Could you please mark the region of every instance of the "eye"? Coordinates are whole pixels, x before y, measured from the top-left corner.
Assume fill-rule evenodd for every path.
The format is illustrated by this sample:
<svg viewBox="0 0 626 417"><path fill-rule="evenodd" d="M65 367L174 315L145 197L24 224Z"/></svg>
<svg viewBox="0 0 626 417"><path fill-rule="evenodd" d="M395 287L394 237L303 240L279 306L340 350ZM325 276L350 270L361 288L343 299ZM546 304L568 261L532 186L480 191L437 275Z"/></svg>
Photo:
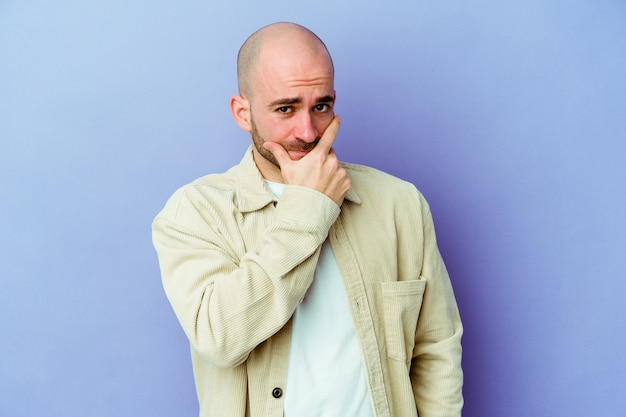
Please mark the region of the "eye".
<svg viewBox="0 0 626 417"><path fill-rule="evenodd" d="M321 112L325 112L329 110L330 110L330 106L327 104L317 104L314 108L316 111Z"/></svg>
<svg viewBox="0 0 626 417"><path fill-rule="evenodd" d="M276 112L286 114L290 112L291 111L291 107L287 106L283 106L276 109Z"/></svg>

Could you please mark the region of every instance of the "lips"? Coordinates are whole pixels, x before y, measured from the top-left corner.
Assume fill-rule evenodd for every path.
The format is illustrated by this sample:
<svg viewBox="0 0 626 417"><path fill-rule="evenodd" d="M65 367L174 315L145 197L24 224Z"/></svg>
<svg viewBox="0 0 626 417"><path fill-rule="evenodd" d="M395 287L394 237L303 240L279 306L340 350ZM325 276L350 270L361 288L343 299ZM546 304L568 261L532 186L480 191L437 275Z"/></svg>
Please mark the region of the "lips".
<svg viewBox="0 0 626 417"><path fill-rule="evenodd" d="M307 155L310 151L311 150L289 150L288 153L291 159L294 160L298 160Z"/></svg>
<svg viewBox="0 0 626 417"><path fill-rule="evenodd" d="M313 142L307 143L303 142L299 143L295 146L291 146L286 148L286 149L292 160L298 160L306 155L315 148L319 140L319 138Z"/></svg>

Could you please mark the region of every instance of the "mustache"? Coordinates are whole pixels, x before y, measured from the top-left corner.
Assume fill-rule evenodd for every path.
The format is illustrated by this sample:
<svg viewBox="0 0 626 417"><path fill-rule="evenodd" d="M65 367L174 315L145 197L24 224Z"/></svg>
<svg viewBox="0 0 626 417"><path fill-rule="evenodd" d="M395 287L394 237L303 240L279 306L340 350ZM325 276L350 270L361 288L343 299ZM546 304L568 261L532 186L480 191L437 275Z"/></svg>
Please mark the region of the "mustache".
<svg viewBox="0 0 626 417"><path fill-rule="evenodd" d="M307 152L312 150L316 147L320 140L322 136L318 136L314 141L310 142L299 140L294 141L282 146L288 151L307 151Z"/></svg>

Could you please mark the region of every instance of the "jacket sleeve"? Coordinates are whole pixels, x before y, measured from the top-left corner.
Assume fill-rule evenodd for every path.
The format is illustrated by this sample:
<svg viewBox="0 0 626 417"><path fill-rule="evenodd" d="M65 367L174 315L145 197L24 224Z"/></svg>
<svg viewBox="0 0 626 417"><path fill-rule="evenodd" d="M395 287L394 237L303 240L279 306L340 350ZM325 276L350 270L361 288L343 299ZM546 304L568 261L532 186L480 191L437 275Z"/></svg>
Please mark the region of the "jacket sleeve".
<svg viewBox="0 0 626 417"><path fill-rule="evenodd" d="M287 323L312 281L320 247L339 213L339 207L323 194L303 187L287 186L279 201L270 222L261 235L248 237L257 241L256 250L245 250L246 238L238 225L243 215L223 202L216 204L201 201L193 187L184 188L175 193L153 223L153 242L158 255L164 287L169 300L194 350L218 367L234 367L245 361L252 350L279 330Z"/></svg>
<svg viewBox="0 0 626 417"><path fill-rule="evenodd" d="M410 372L415 401L420 417L460 417L463 404L462 388L463 378L461 363L461 338L463 329L448 273L437 247L432 217L426 202L423 200L424 254L421 275L426 278L427 282L416 332L416 340Z"/></svg>

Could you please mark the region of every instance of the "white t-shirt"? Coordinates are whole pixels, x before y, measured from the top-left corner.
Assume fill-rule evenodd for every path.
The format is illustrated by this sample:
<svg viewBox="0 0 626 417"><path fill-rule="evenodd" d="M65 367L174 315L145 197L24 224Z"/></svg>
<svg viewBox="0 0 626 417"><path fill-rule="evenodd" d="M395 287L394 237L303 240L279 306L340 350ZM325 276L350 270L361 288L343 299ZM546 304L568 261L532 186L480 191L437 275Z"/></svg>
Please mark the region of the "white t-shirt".
<svg viewBox="0 0 626 417"><path fill-rule="evenodd" d="M284 417L372 417L373 413L365 373L361 351L352 319L342 278L329 242L325 241L322 247L313 282L303 300L294 313L285 398ZM279 197L284 187L283 184L267 182L270 190Z"/></svg>

